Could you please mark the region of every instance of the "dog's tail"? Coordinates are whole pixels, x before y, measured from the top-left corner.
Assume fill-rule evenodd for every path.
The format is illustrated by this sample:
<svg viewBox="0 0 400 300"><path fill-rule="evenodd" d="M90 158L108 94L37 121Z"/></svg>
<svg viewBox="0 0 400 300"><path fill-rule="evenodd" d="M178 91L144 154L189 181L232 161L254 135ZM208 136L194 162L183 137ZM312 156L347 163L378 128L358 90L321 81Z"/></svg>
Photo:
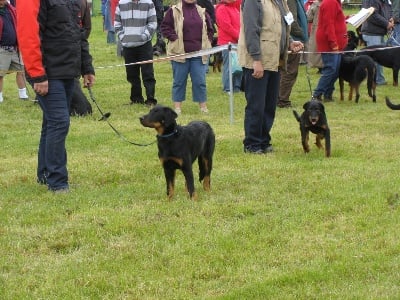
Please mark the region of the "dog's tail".
<svg viewBox="0 0 400 300"><path fill-rule="evenodd" d="M293 110L293 113L297 121L300 123L301 119L299 113L298 115L297 111Z"/></svg>
<svg viewBox="0 0 400 300"><path fill-rule="evenodd" d="M400 110L400 104L394 104L390 101L389 97L386 97L385 100L386 100L386 104L390 109L395 110Z"/></svg>

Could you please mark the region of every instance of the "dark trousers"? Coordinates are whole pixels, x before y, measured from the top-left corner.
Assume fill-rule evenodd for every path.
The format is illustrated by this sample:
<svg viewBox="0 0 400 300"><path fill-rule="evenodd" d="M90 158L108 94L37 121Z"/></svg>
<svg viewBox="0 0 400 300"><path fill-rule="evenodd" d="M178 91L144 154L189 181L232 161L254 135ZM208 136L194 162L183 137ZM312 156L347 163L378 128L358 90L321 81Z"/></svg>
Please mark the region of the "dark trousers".
<svg viewBox="0 0 400 300"><path fill-rule="evenodd" d="M256 151L266 149L271 143L270 131L274 122L278 96L279 92L279 72L267 71L266 69L262 78L257 79L252 76L254 70L252 69L243 68L245 96L247 103L245 110L244 124L245 136L243 143L246 148Z"/></svg>
<svg viewBox="0 0 400 300"><path fill-rule="evenodd" d="M127 80L131 85L131 90L130 99L133 101L140 101L144 99L142 93L142 88L140 76L141 75L147 99L155 99L155 87L156 81L154 76L154 72L153 63L142 64L138 64L130 65L130 64L143 61L152 60L153 58L153 52L151 40L143 45L129 48L125 47L123 49L123 54L125 61L126 66Z"/></svg>
<svg viewBox="0 0 400 300"><path fill-rule="evenodd" d="M279 102L290 103L290 97L292 89L297 79L299 65L301 56L300 52L295 54L289 54L287 62L287 70L280 70L280 79L279 98Z"/></svg>
<svg viewBox="0 0 400 300"><path fill-rule="evenodd" d="M69 109L73 91L75 84L74 79L62 80L53 80L49 79L49 87L48 94L44 97L37 95L38 100L43 113L43 117L41 134L38 155L38 167L37 171L38 181L42 183L47 183L50 190L55 190L68 187L67 154L65 146L66 138L69 130L70 122L70 118Z"/></svg>

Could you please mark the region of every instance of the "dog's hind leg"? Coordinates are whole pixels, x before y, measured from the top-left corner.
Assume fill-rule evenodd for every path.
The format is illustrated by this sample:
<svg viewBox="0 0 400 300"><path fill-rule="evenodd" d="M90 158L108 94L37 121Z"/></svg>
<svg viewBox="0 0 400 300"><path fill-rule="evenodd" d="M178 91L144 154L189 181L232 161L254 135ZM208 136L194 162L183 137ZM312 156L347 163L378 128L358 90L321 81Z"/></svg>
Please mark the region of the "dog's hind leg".
<svg viewBox="0 0 400 300"><path fill-rule="evenodd" d="M210 191L210 184L211 180L210 179L210 175L212 167L212 159L208 159L201 156L200 155L198 159L199 169L199 181L203 183L203 187L205 191Z"/></svg>
<svg viewBox="0 0 400 300"><path fill-rule="evenodd" d="M340 100L343 101L344 99L344 80L341 78L339 78L340 94Z"/></svg>
<svg viewBox="0 0 400 300"><path fill-rule="evenodd" d="M359 89L360 85L358 84L356 85L355 86L356 95L355 102L358 103L359 101L360 96Z"/></svg>

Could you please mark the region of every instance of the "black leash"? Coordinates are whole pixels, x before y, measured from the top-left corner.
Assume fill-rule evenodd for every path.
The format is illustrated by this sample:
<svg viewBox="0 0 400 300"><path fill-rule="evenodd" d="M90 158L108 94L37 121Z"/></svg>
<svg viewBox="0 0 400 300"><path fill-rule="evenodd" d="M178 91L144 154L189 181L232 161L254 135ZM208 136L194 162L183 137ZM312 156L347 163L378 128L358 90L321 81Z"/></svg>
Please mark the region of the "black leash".
<svg viewBox="0 0 400 300"><path fill-rule="evenodd" d="M88 87L89 94L92 101L94 103L101 115L101 119L100 117L99 121L106 121L108 124L117 135L123 140L133 145L140 146L148 146L153 144L157 142L156 141L150 142L152 143L142 144L130 141L117 130L108 120L108 119L111 115L111 113L110 112L104 113L103 112L97 103L93 95L92 91L90 87Z"/></svg>

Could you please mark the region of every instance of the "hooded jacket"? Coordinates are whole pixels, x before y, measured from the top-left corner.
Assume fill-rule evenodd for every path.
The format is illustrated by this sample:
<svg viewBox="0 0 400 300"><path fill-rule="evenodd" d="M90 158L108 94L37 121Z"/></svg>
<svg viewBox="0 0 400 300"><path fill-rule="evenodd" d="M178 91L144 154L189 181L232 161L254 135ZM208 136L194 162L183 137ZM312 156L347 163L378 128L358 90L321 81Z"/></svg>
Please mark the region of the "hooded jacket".
<svg viewBox="0 0 400 300"><path fill-rule="evenodd" d="M72 79L87 74L94 74L94 70L92 64L92 58L89 52L89 45L87 41L85 31L81 26L81 0L18 0L17 11L17 35L19 47L23 58L27 76L32 83L45 81L48 79Z"/></svg>

